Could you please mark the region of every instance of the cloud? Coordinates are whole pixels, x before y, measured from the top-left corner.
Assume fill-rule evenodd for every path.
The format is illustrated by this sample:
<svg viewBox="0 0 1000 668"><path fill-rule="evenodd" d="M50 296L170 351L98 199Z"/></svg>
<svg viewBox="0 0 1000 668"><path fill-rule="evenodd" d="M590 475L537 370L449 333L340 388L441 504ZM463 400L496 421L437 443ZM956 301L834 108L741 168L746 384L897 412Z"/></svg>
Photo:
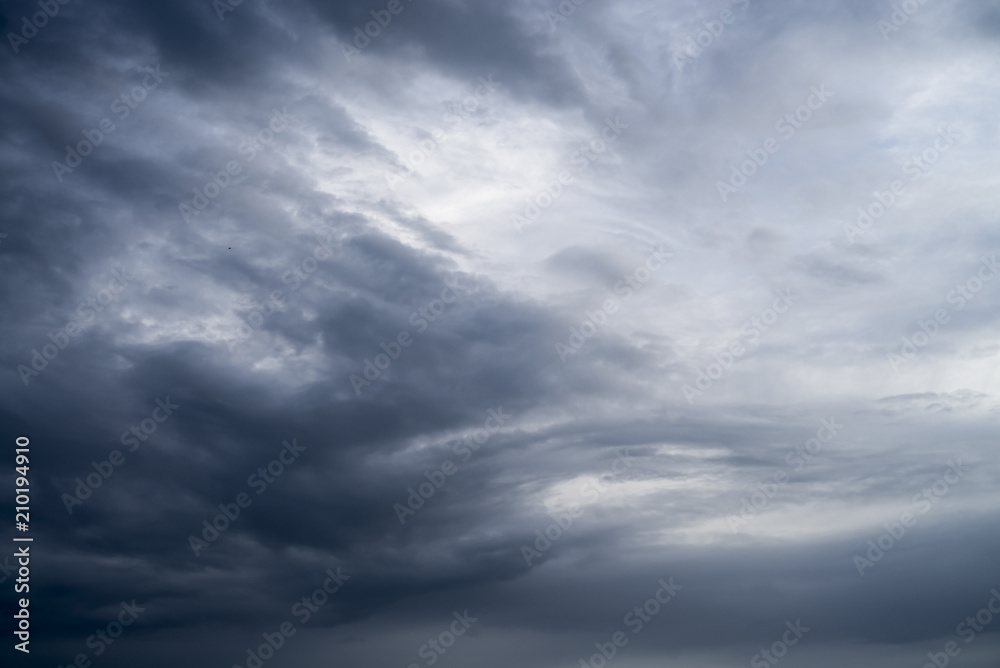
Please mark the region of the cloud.
<svg viewBox="0 0 1000 668"><path fill-rule="evenodd" d="M346 3L239 3L222 12L210 1L149 5L105 0L65 4L0 64L0 251L3 359L0 417L7 436L31 439L33 655L54 666L84 655L107 666L240 665L288 619L298 628L274 653L286 665L429 665L428 652L454 665L545 667L587 659L621 627L630 638L613 659L620 665L744 665L798 620L811 629L788 657L805 665L920 665L988 601L995 581L997 346L992 344L999 284L974 276L995 251L995 139L996 4L926 3L885 40L877 22L892 19L892 3L597 3L421 1ZM862 577L853 560L907 511L920 515ZM636 634L623 621L671 577L684 588ZM951 317L901 370L888 358L942 307ZM556 347L611 298L619 307L565 363ZM134 600L146 610L98 655L87 640ZM997 645L996 625L986 625L972 644L960 639L963 665L986 668ZM723 201L717 186L779 136L779 146ZM519 234L510 223L569 170L573 178ZM302 606L336 567L351 577L303 622ZM960 459L966 473L929 507L917 499ZM844 231L888 191L897 197L857 239ZM464 610L478 619L441 654L431 648ZM19 33L37 5L4 6L5 32ZM639 286L627 282L656 250L670 257ZM821 85L834 94L804 120L794 114ZM792 291L794 307L768 323L776 294ZM267 469L292 441L305 447L294 462ZM694 403L682 389L720 370ZM817 448L823 419L845 427ZM161 423L153 410L167 398L179 407ZM676 66L689 37L702 51ZM746 353L722 362L733 341L746 343ZM521 547L549 543L529 564ZM487 433L491 410L511 417ZM609 122L622 130L613 142L601 136ZM17 475L9 458L3 477L12 489ZM91 492L68 512L65 496ZM632 463L610 476L623 452ZM364 47L353 42L375 20Z"/></svg>

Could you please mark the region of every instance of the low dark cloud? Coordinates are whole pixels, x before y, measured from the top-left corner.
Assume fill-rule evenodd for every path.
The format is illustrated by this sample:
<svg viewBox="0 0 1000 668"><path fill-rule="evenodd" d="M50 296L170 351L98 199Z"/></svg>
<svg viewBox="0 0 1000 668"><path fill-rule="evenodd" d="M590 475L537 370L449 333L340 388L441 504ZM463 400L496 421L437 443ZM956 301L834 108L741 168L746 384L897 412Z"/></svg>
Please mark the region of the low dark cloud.
<svg viewBox="0 0 1000 668"><path fill-rule="evenodd" d="M996 3L912 2L904 18L891 2L556 3L431 0L356 3L227 1L53 3L43 26L26 30L40 3L0 4L7 53L0 61L0 329L0 421L7 444L31 437L31 655L6 647L10 665L70 665L81 653L96 666L246 666L285 621L295 630L263 665L581 665L623 631L611 665L757 666L790 628L808 628L780 662L819 668L845 665L920 666L954 640L968 668L995 666L1000 622L973 620L996 596L997 367L994 216ZM4 609L16 610L12 549L0 558ZM117 638L113 624L124 609L136 616ZM16 480L13 454L2 463L7 490ZM806 101L820 87L833 93L818 107ZM859 230L859 210L885 209Z"/></svg>

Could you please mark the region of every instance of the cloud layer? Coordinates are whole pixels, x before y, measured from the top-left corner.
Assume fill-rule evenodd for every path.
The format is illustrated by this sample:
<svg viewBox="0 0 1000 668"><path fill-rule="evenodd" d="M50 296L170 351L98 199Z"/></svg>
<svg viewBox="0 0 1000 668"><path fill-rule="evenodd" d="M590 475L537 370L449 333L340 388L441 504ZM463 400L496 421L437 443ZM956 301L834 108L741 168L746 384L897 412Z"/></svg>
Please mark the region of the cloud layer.
<svg viewBox="0 0 1000 668"><path fill-rule="evenodd" d="M1000 387L997 126L998 2L649 2L402 0L345 3L183 0L164 4L101 0L59 5L32 25L40 4L4 2L0 163L0 250L3 356L0 414L6 440L32 439L32 660L41 665L174 666L338 666L665 666L921 666L953 641L966 668L995 666L1000 621L983 621L1000 582L996 442ZM112 643L98 635L131 603L143 609ZM14 606L13 575L4 561L4 600ZM17 477L11 457L3 462L6 490Z"/></svg>

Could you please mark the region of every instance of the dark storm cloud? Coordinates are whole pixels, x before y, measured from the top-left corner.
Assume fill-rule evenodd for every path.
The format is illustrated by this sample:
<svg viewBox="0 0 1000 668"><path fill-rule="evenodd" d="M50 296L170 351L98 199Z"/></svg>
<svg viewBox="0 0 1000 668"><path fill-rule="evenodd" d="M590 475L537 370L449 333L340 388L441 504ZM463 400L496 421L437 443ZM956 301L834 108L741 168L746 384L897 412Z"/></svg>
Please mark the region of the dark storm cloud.
<svg viewBox="0 0 1000 668"><path fill-rule="evenodd" d="M539 29L548 28L543 13L527 4L495 1L456 4L443 1L419 2L401 0L402 9L358 57L390 51L401 55L417 49L430 67L439 68L459 78L474 79L486 72L496 72L498 80L509 81L513 93L536 99L548 104L579 104L583 99L577 78L564 60L549 52L548 41ZM356 3L303 2L298 5L326 20L342 44L353 45L359 30L374 19L372 12L385 12L387 4L376 0Z"/></svg>
<svg viewBox="0 0 1000 668"><path fill-rule="evenodd" d="M995 354L984 338L996 320L994 286L984 284L901 372L891 370L885 355L947 301L952 285L969 280L997 238L991 228L996 101L986 85L998 54L989 40L997 4L927 3L886 40L876 22L892 14L892 3L607 3L471 2L409 0L358 54L343 49L389 2L243 2L223 12L210 0L156 4L107 0L66 4L21 48L0 60L0 298L4 314L0 420L8 439L27 432L32 438L34 655L55 666L84 651L103 665L246 665L247 654L336 568L351 576L279 652L273 665L422 665L421 647L466 609L479 619L441 660L474 667L578 665L669 577L684 588L614 660L627 667L683 660L695 666L744 665L799 618L811 629L794 656L805 665L918 665L988 600L996 576ZM858 244L845 241L843 226L950 122L962 138ZM715 187L824 81L836 93L725 203ZM575 179L524 236L511 231L509 216L571 165ZM146 610L100 658L84 643L134 598ZM918 521L861 575L855 559L908 509ZM752 338L740 329L790 287L800 296L791 310ZM728 7L737 16L681 69L676 53ZM657 249L669 247L673 257L628 293L617 286ZM924 512L917 501L960 458L965 473ZM252 501L215 539L202 532L242 492ZM984 667L997 642L994 624L964 654L970 668ZM503 85L450 128L480 79L492 74ZM610 114L628 124L619 142L598 152L593 143ZM686 401L682 389L715 363L720 371L696 402ZM564 363L556 349L590 320L596 330ZM1 9L7 35L37 4L11 1ZM395 188L386 179L405 172L416 148L427 161ZM266 479L288 442L303 449ZM582 168L570 156L588 143L598 154ZM74 166L65 161L85 141L98 144ZM816 448L823 421L844 426ZM620 308L602 320L591 315L611 298ZM101 477L115 448L125 461ZM747 345L725 365L732 341ZM959 233L946 225L961 210Z"/></svg>

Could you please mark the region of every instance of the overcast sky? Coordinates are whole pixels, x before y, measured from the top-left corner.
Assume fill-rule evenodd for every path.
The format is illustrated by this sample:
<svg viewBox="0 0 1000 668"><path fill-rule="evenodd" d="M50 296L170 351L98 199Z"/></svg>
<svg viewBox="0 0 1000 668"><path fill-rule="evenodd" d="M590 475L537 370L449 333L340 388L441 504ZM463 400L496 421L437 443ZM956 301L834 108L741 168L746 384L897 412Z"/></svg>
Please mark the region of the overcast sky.
<svg viewBox="0 0 1000 668"><path fill-rule="evenodd" d="M1000 547L1000 471L996 455L1000 399L1000 162L1000 1L791 0L365 0L354 2L47 0L2 2L0 77L0 413L4 498L14 499L14 437L31 438L31 656L15 651L7 621L4 665L287 668L372 666L702 668L762 666L917 668L942 657L960 668L995 668L1000 649ZM16 606L9 560L0 574L5 611Z"/></svg>

